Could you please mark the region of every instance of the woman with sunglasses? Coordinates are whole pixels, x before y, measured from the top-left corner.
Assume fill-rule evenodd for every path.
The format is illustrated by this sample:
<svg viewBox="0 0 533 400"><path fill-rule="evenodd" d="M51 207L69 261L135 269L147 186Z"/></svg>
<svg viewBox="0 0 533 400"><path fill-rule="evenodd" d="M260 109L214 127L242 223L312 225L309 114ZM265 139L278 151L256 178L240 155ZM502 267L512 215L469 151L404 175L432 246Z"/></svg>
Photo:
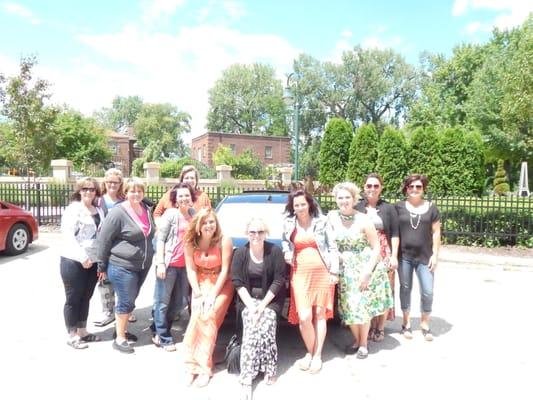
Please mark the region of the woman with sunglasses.
<svg viewBox="0 0 533 400"><path fill-rule="evenodd" d="M406 176L402 186L402 192L406 197L406 201L401 201L396 204L399 220L400 241L399 252L399 263L400 301L403 314L402 334L405 338L412 339L412 332L410 320L411 293L412 289L413 273L417 274L421 296L421 316L420 327L425 340L432 341L433 337L430 327L430 318L433 300L434 273L437 267L437 261L441 239L441 227L439 211L433 203L424 199L424 194L429 182L426 176L417 174Z"/></svg>
<svg viewBox="0 0 533 400"><path fill-rule="evenodd" d="M372 173L366 176L364 187L364 198L356 205L356 210L360 212L365 213L369 216L377 231L380 245L380 256L388 271L391 294L390 298L383 299L376 299L381 302L384 301L394 300L394 292L395 272L398 267L398 255L399 237L398 216L395 207L381 198L381 194L383 186L383 181L380 175L376 173ZM377 342L383 341L385 337L384 327L386 319L393 321L395 318L394 305L386 312L372 319L368 336L368 339Z"/></svg>
<svg viewBox="0 0 533 400"><path fill-rule="evenodd" d="M252 382L259 372L263 372L265 384L269 385L275 382L277 367L277 349L276 336L277 322L283 307L285 295L286 266L281 249L265 239L268 234L268 229L263 219L254 217L247 223L246 232L249 241L245 246L236 250L232 260L232 282L238 294L237 303L237 312L242 315L243 329L240 365L240 380L243 390L243 399L251 400Z"/></svg>
<svg viewBox="0 0 533 400"><path fill-rule="evenodd" d="M86 177L76 182L76 189L72 196L72 201L63 214L61 222L61 232L64 240L61 252L60 263L60 270L65 290L66 300L64 307L64 317L68 335L67 344L76 349L84 349L88 347L87 342L93 342L100 341L100 337L93 334L88 333L86 327L90 300L97 282L96 247L96 237L104 217L104 211L97 205L100 192L97 181L93 178Z"/></svg>
<svg viewBox="0 0 533 400"><path fill-rule="evenodd" d="M316 203L309 193L300 189L290 193L285 210L287 215L283 223L282 246L285 260L291 267L291 291L288 320L293 324L298 324L307 352L305 356L296 362L297 368L312 373L318 373L322 368L322 352L327 330L327 319L333 318L333 308L335 285L338 281L338 256L336 244L328 225L326 217L321 214Z"/></svg>

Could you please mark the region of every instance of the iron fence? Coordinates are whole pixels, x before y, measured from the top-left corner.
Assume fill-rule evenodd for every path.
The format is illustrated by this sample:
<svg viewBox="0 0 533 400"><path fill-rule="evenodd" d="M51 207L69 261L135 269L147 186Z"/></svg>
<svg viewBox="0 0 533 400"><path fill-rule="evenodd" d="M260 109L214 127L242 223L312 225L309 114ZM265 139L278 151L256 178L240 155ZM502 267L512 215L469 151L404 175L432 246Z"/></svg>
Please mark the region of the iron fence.
<svg viewBox="0 0 533 400"><path fill-rule="evenodd" d="M533 197L502 196L504 197L433 197L432 201L438 206L441 215L443 238L446 243L491 245L495 246L508 245L521 245L533 248ZM59 225L63 211L70 201L70 196L74 189L73 184L41 183L0 183L0 199L20 206L32 212L40 225ZM242 188L228 187L208 187L204 189L210 198L214 208L227 195L242 192ZM148 185L145 196L156 202L170 187L163 185ZM317 194L316 198L325 213L336 207L334 197L329 194ZM393 203L401 199L389 197L388 202Z"/></svg>

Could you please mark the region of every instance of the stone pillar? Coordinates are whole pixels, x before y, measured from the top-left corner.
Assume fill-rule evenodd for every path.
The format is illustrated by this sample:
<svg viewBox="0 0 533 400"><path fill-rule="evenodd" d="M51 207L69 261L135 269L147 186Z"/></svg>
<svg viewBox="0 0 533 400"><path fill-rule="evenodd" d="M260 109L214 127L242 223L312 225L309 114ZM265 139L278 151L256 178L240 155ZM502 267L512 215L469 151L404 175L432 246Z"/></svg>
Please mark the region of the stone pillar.
<svg viewBox="0 0 533 400"><path fill-rule="evenodd" d="M292 179L291 179L293 172L293 168L291 167L283 167L278 170L281 174L281 182L283 186L284 187L289 187L291 183Z"/></svg>
<svg viewBox="0 0 533 400"><path fill-rule="evenodd" d="M159 182L160 174L159 176L160 170L160 164L157 162L148 162L143 164L145 179L145 180L147 184L152 184L157 183Z"/></svg>
<svg viewBox="0 0 533 400"><path fill-rule="evenodd" d="M64 159L51 160L51 165L53 173L52 175L54 180L62 182L68 182L72 178L71 173L72 175L72 168L73 164L72 161Z"/></svg>
<svg viewBox="0 0 533 400"><path fill-rule="evenodd" d="M232 178L231 175L232 167L228 165L217 165L216 168L217 176L217 180L220 182L229 180Z"/></svg>

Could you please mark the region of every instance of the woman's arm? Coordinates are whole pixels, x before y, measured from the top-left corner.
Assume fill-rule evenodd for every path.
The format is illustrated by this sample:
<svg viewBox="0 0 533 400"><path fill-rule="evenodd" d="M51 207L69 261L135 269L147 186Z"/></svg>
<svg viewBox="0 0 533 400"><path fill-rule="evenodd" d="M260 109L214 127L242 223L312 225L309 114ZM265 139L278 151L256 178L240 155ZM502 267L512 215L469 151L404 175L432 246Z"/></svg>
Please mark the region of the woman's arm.
<svg viewBox="0 0 533 400"><path fill-rule="evenodd" d="M193 299L201 297L202 295L198 282L196 265L195 265L193 257L194 249L191 243L186 243L184 249L187 277L192 290L192 297Z"/></svg>
<svg viewBox="0 0 533 400"><path fill-rule="evenodd" d="M399 235L399 221L397 212L394 206L390 205L389 214L391 219L390 223L391 231L390 236L391 234L391 254L389 268L393 269L393 270L397 269L398 265L398 253L400 240Z"/></svg>
<svg viewBox="0 0 533 400"><path fill-rule="evenodd" d="M432 255L430 258L428 268L433 272L437 268L439 249L440 251L441 237L441 224L440 219L432 223L432 238L433 242L432 249Z"/></svg>
<svg viewBox="0 0 533 400"><path fill-rule="evenodd" d="M291 243L291 239L287 235L287 230L289 229L288 224L289 226L289 220L287 217L284 221L283 225L282 236L282 249L284 257L285 262L290 265L292 266L294 253L293 252L293 244Z"/></svg>
<svg viewBox="0 0 533 400"><path fill-rule="evenodd" d="M72 259L83 264L89 262L96 260L90 260L85 250L77 240L76 235L81 228L80 223L79 212L80 208L77 203L71 203L64 211L61 221L61 231L63 242L63 246L67 249L69 249L69 254L72 254Z"/></svg>
<svg viewBox="0 0 533 400"><path fill-rule="evenodd" d="M219 275L215 284L211 290L210 297L216 298L229 277L229 273L233 251L233 247L231 238L227 236L222 236L222 257L221 270Z"/></svg>
<svg viewBox="0 0 533 400"><path fill-rule="evenodd" d="M372 254L369 259L368 263L363 270L361 277L360 286L360 290L367 290L370 279L376 265L380 259L380 246L377 231L373 223L369 220L365 223L364 230L365 234L368 242L372 250Z"/></svg>

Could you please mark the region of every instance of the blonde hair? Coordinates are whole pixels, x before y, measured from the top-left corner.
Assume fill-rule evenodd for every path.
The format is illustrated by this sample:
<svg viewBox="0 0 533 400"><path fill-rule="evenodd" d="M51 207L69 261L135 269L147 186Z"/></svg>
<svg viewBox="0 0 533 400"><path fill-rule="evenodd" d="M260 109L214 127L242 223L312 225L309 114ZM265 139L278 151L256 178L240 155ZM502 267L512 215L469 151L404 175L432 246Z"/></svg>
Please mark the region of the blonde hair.
<svg viewBox="0 0 533 400"><path fill-rule="evenodd" d="M125 198L124 197L124 183L122 171L116 168L111 168L107 170L106 171L104 175L104 181L102 182L101 189L101 194L103 195L107 193L107 188L105 184L108 179L112 177L116 177L120 180L120 184L117 190L117 192L116 196L121 199Z"/></svg>
<svg viewBox="0 0 533 400"><path fill-rule="evenodd" d="M200 239L202 235L201 228L207 218L211 216L215 219L216 225L216 229L211 240L209 247L212 247L216 245L221 242L222 236L222 231L217 217L215 211L211 208L201 208L195 215L189 224L187 228L186 232L184 236L184 242L192 244L193 248L198 248Z"/></svg>
<svg viewBox="0 0 533 400"><path fill-rule="evenodd" d="M132 189L138 189L142 190L143 193L145 193L145 186L143 182L138 178L129 178L124 184L124 191L125 193Z"/></svg>
<svg viewBox="0 0 533 400"><path fill-rule="evenodd" d="M358 202L360 195L360 190L354 183L350 182L343 182L336 184L332 192L334 197L337 197L338 192L341 190L345 190L349 192L352 196L354 202Z"/></svg>
<svg viewBox="0 0 533 400"><path fill-rule="evenodd" d="M245 234L248 234L249 228L253 223L256 223L261 224L266 235L268 236L270 232L269 228L266 222L260 217L251 217L246 224L245 229Z"/></svg>
<svg viewBox="0 0 533 400"><path fill-rule="evenodd" d="M100 197L100 188L98 183L95 178L91 177L82 177L76 181L74 193L70 196L72 201L81 201L81 191L85 184L86 183L90 183L94 186L95 190L95 195L94 199L92 203L94 206L98 206L98 197Z"/></svg>

